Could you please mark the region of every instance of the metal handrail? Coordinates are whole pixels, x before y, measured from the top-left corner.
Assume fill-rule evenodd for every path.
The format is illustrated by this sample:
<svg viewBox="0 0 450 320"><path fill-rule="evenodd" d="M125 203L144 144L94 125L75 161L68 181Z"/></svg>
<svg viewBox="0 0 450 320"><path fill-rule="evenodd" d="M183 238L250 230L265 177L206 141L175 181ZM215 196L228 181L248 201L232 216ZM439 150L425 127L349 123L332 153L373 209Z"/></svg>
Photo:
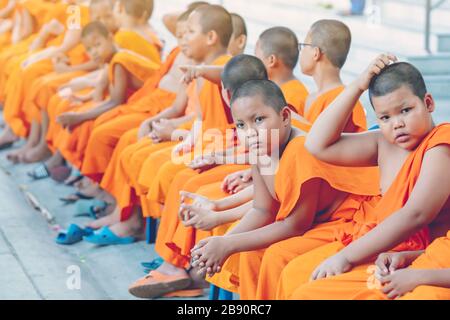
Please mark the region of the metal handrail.
<svg viewBox="0 0 450 320"><path fill-rule="evenodd" d="M446 2L446 0L441 0L437 1L434 5L431 0L426 0L425 7L425 31L424 29L425 36L424 34L425 49L430 55L431 53L430 43L431 33L431 15L432 11L436 9Z"/></svg>

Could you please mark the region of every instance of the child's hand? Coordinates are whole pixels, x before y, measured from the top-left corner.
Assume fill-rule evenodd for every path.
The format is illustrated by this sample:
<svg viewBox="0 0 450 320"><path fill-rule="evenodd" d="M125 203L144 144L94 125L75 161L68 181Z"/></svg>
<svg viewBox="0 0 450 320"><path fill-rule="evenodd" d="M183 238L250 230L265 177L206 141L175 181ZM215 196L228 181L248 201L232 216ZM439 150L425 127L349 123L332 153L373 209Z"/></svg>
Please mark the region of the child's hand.
<svg viewBox="0 0 450 320"><path fill-rule="evenodd" d="M185 73L182 79L182 83L188 84L192 82L194 80L202 76L201 68L197 66L193 65L182 65L184 66L180 66L180 70Z"/></svg>
<svg viewBox="0 0 450 320"><path fill-rule="evenodd" d="M162 119L156 122L153 122L152 127L153 125L153 134L158 137L158 142L165 141L171 141L172 139L172 134L176 128L176 127L171 120L166 119Z"/></svg>
<svg viewBox="0 0 450 320"><path fill-rule="evenodd" d="M409 269L401 269L403 270L398 270L389 275L382 277L379 279L383 287L381 290L389 299L393 299L398 298L413 290L420 285L421 278L423 278L421 274L421 270Z"/></svg>
<svg viewBox="0 0 450 320"><path fill-rule="evenodd" d="M369 87L371 81L373 77L381 73L382 70L389 65L397 61L397 57L394 55L386 53L387 54L382 54L377 57L369 66L359 77L356 81L358 88L362 91L366 91Z"/></svg>
<svg viewBox="0 0 450 320"><path fill-rule="evenodd" d="M386 276L398 269L402 269L408 267L412 262L410 258L410 252L396 252L394 253L383 253L379 255L375 263L376 267L376 276L380 281L380 277Z"/></svg>
<svg viewBox="0 0 450 320"><path fill-rule="evenodd" d="M240 171L229 175L224 179L222 186L222 190L230 194L234 194L239 192L246 188L252 184L252 174L251 169L247 169L247 170Z"/></svg>
<svg viewBox="0 0 450 320"><path fill-rule="evenodd" d="M186 139L188 140L185 140L175 146L172 153L175 156L177 156L181 154L186 154L192 151L193 146L191 143L190 139Z"/></svg>
<svg viewBox="0 0 450 320"><path fill-rule="evenodd" d="M187 203L188 199L194 206L201 208L209 210L217 210L217 205L216 201L212 200L209 199L201 195L192 193L185 191L181 191L180 193L181 199L181 203Z"/></svg>
<svg viewBox="0 0 450 320"><path fill-rule="evenodd" d="M194 205L186 204L180 204L180 211L182 212L182 216L189 219L182 220L183 225L186 227L191 227L205 231L209 231L215 228L221 224L218 218L218 213L213 211L198 207Z"/></svg>
<svg viewBox="0 0 450 320"><path fill-rule="evenodd" d="M57 73L63 73L70 72L72 69L70 65L65 62L57 62L53 64L54 70Z"/></svg>
<svg viewBox="0 0 450 320"><path fill-rule="evenodd" d="M195 170L198 169L203 170L201 169L206 170L217 163L216 158L213 154L205 154L207 155L202 155L195 158L194 159L189 165L190 168Z"/></svg>
<svg viewBox="0 0 450 320"><path fill-rule="evenodd" d="M201 241L191 250L192 262L192 267L199 268L199 274L203 274L206 272L210 277L217 273L221 271L222 266L225 261L231 254L225 237L211 237Z"/></svg>
<svg viewBox="0 0 450 320"><path fill-rule="evenodd" d="M345 258L343 254L338 253L323 262L315 269L311 276L311 280L317 280L327 278L345 273L351 270L352 266L350 262Z"/></svg>
<svg viewBox="0 0 450 320"><path fill-rule="evenodd" d="M153 129L151 120L145 120L140 126L138 133L138 140L140 140L146 137L150 137L149 136Z"/></svg>
<svg viewBox="0 0 450 320"><path fill-rule="evenodd" d="M75 112L67 112L57 117L57 122L62 126L69 129L70 130L80 124L84 121L83 115L81 113Z"/></svg>

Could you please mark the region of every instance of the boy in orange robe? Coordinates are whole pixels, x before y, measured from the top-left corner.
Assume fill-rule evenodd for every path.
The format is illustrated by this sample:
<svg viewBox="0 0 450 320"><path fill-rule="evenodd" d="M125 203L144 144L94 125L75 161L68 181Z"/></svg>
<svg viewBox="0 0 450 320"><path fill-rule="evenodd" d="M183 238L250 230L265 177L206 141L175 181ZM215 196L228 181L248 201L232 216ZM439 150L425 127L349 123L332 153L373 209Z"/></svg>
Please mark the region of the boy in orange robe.
<svg viewBox="0 0 450 320"><path fill-rule="evenodd" d="M450 212L448 165L450 157L450 126L447 122L436 127L431 116L435 106L432 96L428 93L422 76L416 68L407 63L393 63L397 57L390 55L380 55L358 79L352 83L320 117L311 130L307 140L307 148L321 160L340 165L360 166L379 165L381 173L380 185L383 196L377 207L363 215L355 215L352 229L343 241L323 246L293 260L283 271L278 287L277 298L333 298L338 299L348 297L367 287L367 281L370 276L367 272L371 261L379 254L388 250L395 251L424 250L432 239L445 235L450 225L449 210ZM381 130L358 135L342 134L342 128L352 109L351 104L368 88ZM345 280L341 286L341 280L354 279L353 285L346 289Z"/></svg>

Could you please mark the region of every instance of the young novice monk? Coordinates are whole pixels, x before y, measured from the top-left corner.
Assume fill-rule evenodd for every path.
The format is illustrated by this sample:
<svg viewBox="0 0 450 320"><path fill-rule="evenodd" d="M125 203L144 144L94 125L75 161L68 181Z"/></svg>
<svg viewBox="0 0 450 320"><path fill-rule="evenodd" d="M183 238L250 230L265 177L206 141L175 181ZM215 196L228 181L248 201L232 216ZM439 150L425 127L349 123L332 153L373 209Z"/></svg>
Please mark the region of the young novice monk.
<svg viewBox="0 0 450 320"><path fill-rule="evenodd" d="M348 27L339 21L331 20L320 20L313 25L304 42L310 44L301 51L300 62L302 72L313 77L317 82L319 92L313 94L308 98L304 113L306 119L312 123L316 120L317 116L328 106L343 89L342 83L340 79L340 69L345 62L350 47L351 37ZM245 267L242 271L246 284L238 287L243 298L254 298L257 290L257 297L261 299L271 299L275 297L278 278L285 265L294 257L307 251L312 248L335 240L335 231L342 227L335 221L336 228L330 227L330 232L322 232L326 226L322 226L308 234L308 240L302 237L300 245L296 238L274 244L266 251L246 253L240 255L243 259L241 265ZM365 114L359 103L345 128L350 132L365 130ZM345 220L341 210L336 212L330 219L332 221ZM324 180L333 185L332 175L328 175ZM347 189L350 193L359 194L357 188ZM303 178L299 179L300 183L309 179L305 171ZM227 288L236 290L236 286L227 283ZM231 272L230 277L237 278L236 272ZM261 42L261 48L271 47ZM330 43L339 43L339 46L331 46ZM223 271L220 278L226 278ZM269 34L277 29L269 30ZM374 195L379 192L365 194ZM224 286L219 282L215 282L219 285ZM376 182L376 176L372 179ZM305 161L311 157L307 156ZM269 56L269 60L274 58ZM301 154L299 160L302 161ZM293 124L297 125L294 120Z"/></svg>
<svg viewBox="0 0 450 320"><path fill-rule="evenodd" d="M357 202L360 206L365 198L356 195L357 188L349 180L354 175L359 175L360 183L365 186L365 190L359 189L359 195L373 195L377 193L376 184L370 182L377 174L368 168L357 172L349 169L326 166L313 159L303 148L304 134L299 134L297 129L291 128L290 112L282 94L278 93L279 88L270 82L257 81L244 84L232 98L232 109L238 130L241 135L245 132L251 148L257 148L259 157L263 155L261 148L271 157L271 161L278 160L278 154L272 153L280 146L279 166L276 172L266 174L261 164L253 164L252 169L254 188L253 208L244 216L240 223L225 236L201 240L192 253L194 264L212 275L220 270L226 258L235 253L264 249L277 242L291 238L292 247L299 251L308 249L326 241L322 235L345 227L345 215L349 215L350 208ZM246 263L241 263L239 270L239 292L244 299L253 298L256 292L255 274L244 274ZM273 132L279 132L280 141L264 137L266 131L269 138ZM297 138L291 140L286 147L286 135L285 131ZM256 265L261 263L257 258L244 260ZM312 234L306 232L313 227ZM261 255L257 251L251 255Z"/></svg>
<svg viewBox="0 0 450 320"><path fill-rule="evenodd" d="M61 139L58 149L63 155L65 159L72 163L75 167L80 168L84 157L84 152L93 127L95 119L106 112L122 104L127 100L128 96L138 90L148 78L160 68L159 52L152 53L156 50L155 42L152 29L148 25L147 20L152 9L147 0L134 0L126 1L122 0L116 5L121 21L128 21L128 28L133 28L133 31L141 36L137 37L129 50L120 50L115 54L108 71L109 97L97 105L89 102L78 108L78 111L72 111L61 114L57 117L57 121L63 126L72 130L71 134L65 139ZM151 47L150 53L146 56L141 53L142 48L146 48L147 44ZM158 57L156 62L153 56Z"/></svg>
<svg viewBox="0 0 450 320"><path fill-rule="evenodd" d="M2 139L7 136L24 137L28 136L30 128L30 124L27 117L27 110L24 109L24 102L26 98L27 91L35 80L40 77L55 70L55 65L62 59L69 59L74 64L85 62L86 58L84 50L80 42L82 27L86 25L89 21L89 12L86 6L77 4L79 0L67 0L65 3L66 8L72 5L79 5L79 16L71 18L67 11L62 18L63 22L58 22L60 27L59 33L53 34L53 39L46 44L46 48L26 55L17 60L15 60L10 75L7 80L5 91L4 116L8 126L2 135ZM18 156L24 151L25 147L18 152L11 153L11 160L16 162ZM65 20L75 21L75 23L68 25ZM86 65L87 70L92 70L92 65ZM26 148L31 146L27 143Z"/></svg>
<svg viewBox="0 0 450 320"><path fill-rule="evenodd" d="M189 17L188 24L188 31L185 35L186 46L188 50L188 54L196 61L220 66L225 64L231 57L226 53L229 41L232 34L232 30L231 17L227 11L220 6L210 5L212 6L202 6L193 11ZM219 86L209 81L201 81L189 91L189 99L185 99L181 106L187 106L188 102L193 105L193 110L199 121L203 121L203 130L207 130L211 128L222 131L231 126L227 114L227 110L224 105L221 98ZM147 144L151 149L155 146L161 146L165 148L161 158L157 158L163 163L171 160L172 150L178 143L178 141L170 141L170 137L168 141L166 140L160 143L159 139L146 140ZM150 179L155 175L151 172L143 171ZM140 218L132 221L141 224ZM158 170L159 165L152 168L152 171ZM185 134L189 132L185 130ZM137 230L134 226L133 230ZM131 232L129 228L127 232Z"/></svg>
<svg viewBox="0 0 450 320"><path fill-rule="evenodd" d="M57 93L59 88L65 85L72 80L83 76L88 73L85 65L91 64L92 68L97 70L102 67L101 62L91 58L84 64L78 64L72 65L69 61L62 59L56 64L55 71L41 77L34 81L27 94L27 97L24 102L24 108L27 112L28 118L32 124L37 130L31 130L30 134L27 139L33 146L23 153L19 160L22 162L36 162L44 160L51 154L46 142L49 121L47 109L51 98ZM114 1L108 0L94 0L90 2L89 10L90 22L98 21L104 24L114 36L114 40L119 47L126 47L124 31L116 33L118 25L113 13ZM131 32L127 31L128 35Z"/></svg>
<svg viewBox="0 0 450 320"><path fill-rule="evenodd" d="M307 138L307 148L320 159L337 165L356 166L379 165L381 173L380 186L383 196L377 207L363 216L354 215L354 228L347 236L346 247L341 243L334 243L317 249L295 259L284 270L278 288L278 298L347 299L367 286L369 262L379 254L388 250L401 251L422 250L436 237L444 236L450 226L450 172L448 168L450 157L450 124L446 123L436 126L431 115L435 107L433 97L427 91L422 75L415 67L407 63L393 63L397 59L391 55L380 55L357 80L353 82L319 118ZM381 129L357 135L342 134L343 125L353 109L352 105L367 88ZM307 284L310 278L315 281Z"/></svg>
<svg viewBox="0 0 450 320"><path fill-rule="evenodd" d="M155 249L160 256L164 259L165 263L151 274L154 276L157 274L169 276L173 275L190 279L185 270L189 268L190 259L186 257L185 247L173 238L175 230L180 222L178 218L179 201L172 201L167 203L163 211ZM223 97L231 97L232 93L244 83L250 80L267 80L267 72L264 66L260 60L253 56L245 55L238 55L229 61L225 67L222 75ZM147 277L137 281L136 287L131 290L132 294L136 294L140 297L152 297L155 293L151 291L154 284L154 279ZM216 179L217 174L221 175L222 173L216 173L216 169L211 169L209 179ZM178 189L173 192L172 187L168 197L175 196L172 192L179 193ZM197 239L211 235L209 232L204 235L198 234ZM178 245L178 249L172 249ZM171 247L167 245L170 241ZM192 249L192 245L188 250ZM180 195L176 194L177 198Z"/></svg>

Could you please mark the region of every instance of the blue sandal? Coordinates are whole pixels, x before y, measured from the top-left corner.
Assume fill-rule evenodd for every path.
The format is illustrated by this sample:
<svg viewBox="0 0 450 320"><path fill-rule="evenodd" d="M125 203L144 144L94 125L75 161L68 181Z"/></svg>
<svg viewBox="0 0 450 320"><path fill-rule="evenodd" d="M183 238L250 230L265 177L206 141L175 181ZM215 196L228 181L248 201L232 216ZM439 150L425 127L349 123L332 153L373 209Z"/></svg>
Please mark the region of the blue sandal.
<svg viewBox="0 0 450 320"><path fill-rule="evenodd" d="M95 199L93 200L79 200L76 204L76 210L75 217L80 217L87 216L93 219L97 219L99 214L103 212L108 208L109 204L105 202L100 200Z"/></svg>
<svg viewBox="0 0 450 320"><path fill-rule="evenodd" d="M84 237L84 240L90 243L95 244L100 246L117 245L124 245L131 244L136 242L136 238L132 237L127 237L123 238L119 237L112 232L109 227L106 226L96 231L92 234Z"/></svg>
<svg viewBox="0 0 450 320"><path fill-rule="evenodd" d="M145 274L147 274L154 270L158 269L162 264L165 261L161 258L159 257L150 262L142 262L141 265L144 269Z"/></svg>
<svg viewBox="0 0 450 320"><path fill-rule="evenodd" d="M83 240L83 237L90 235L94 232L94 230L90 228L83 229L77 225L75 224L71 224L67 230L68 231L59 233L55 240L57 244L64 245L71 245L79 242Z"/></svg>

